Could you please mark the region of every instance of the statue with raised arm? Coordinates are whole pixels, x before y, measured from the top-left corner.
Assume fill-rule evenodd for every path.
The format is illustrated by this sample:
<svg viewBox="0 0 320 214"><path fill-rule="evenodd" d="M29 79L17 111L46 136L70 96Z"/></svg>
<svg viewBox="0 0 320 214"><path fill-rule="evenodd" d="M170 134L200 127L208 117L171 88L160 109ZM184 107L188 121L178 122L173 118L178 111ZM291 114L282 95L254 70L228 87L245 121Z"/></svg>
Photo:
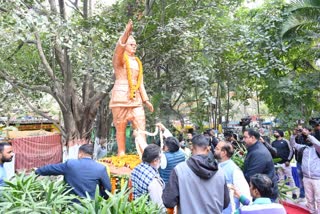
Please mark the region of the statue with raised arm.
<svg viewBox="0 0 320 214"><path fill-rule="evenodd" d="M145 130L145 114L143 104L145 104L152 113L153 111L153 107L149 100L144 86L143 77L143 69L142 64L138 57L135 56L137 45L135 39L131 34L133 29L133 23L130 19L126 26L125 31L121 36L117 42L113 58L113 65L115 77L115 83L113 88L109 107L111 108L113 116L113 122L116 129L116 137L118 148L118 156L125 154L125 141L126 143L125 130L128 122L132 122L133 128L139 130ZM140 145L146 145L146 138L145 133L139 140L145 142L139 142Z"/></svg>

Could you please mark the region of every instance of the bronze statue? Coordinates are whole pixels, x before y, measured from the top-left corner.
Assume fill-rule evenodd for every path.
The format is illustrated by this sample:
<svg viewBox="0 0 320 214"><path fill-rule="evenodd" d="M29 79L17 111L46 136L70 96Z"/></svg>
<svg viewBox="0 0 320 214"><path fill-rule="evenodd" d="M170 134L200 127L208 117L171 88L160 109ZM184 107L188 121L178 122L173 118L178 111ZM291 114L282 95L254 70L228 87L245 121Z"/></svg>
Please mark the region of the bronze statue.
<svg viewBox="0 0 320 214"><path fill-rule="evenodd" d="M112 91L111 100L109 106L112 110L114 127L116 127L116 137L118 148L118 156L125 154L125 143L126 139L125 134L125 130L128 122L131 121L134 129L145 130L145 114L143 106L143 102L147 106L150 111L153 112L153 106L149 101L144 85L143 78L143 69L141 61L135 56L137 45L135 39L131 34L133 29L133 23L130 19L126 26L125 31L119 39L116 46L113 58L113 63L115 78L115 83ZM144 133L140 139L142 142L138 143L146 146L146 137Z"/></svg>

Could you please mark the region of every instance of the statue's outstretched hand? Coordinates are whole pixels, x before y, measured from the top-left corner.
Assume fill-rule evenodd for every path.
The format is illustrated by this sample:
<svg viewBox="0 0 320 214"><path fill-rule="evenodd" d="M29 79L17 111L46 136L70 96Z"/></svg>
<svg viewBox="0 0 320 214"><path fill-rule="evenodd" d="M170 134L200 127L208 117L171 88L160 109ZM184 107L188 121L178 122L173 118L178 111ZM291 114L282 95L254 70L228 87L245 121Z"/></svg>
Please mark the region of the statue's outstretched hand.
<svg viewBox="0 0 320 214"><path fill-rule="evenodd" d="M145 104L150 111L151 112L155 111L154 110L153 106L149 101L145 101Z"/></svg>
<svg viewBox="0 0 320 214"><path fill-rule="evenodd" d="M132 32L133 30L133 21L130 19L127 24L126 26L126 30L125 30L128 34L129 32L129 36Z"/></svg>

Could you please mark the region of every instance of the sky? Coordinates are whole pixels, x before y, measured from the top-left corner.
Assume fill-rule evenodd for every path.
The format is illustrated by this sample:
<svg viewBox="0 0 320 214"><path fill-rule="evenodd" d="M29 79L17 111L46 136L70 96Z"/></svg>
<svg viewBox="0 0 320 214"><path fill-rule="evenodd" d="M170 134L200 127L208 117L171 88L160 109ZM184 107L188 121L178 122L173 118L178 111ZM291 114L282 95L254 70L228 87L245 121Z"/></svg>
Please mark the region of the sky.
<svg viewBox="0 0 320 214"><path fill-rule="evenodd" d="M250 0L246 0L245 3L246 6L250 8L254 8L260 6L263 2L263 0L256 0L254 1Z"/></svg>
<svg viewBox="0 0 320 214"><path fill-rule="evenodd" d="M107 5L111 5L117 1L118 0L98 0L96 1L100 1L106 4Z"/></svg>

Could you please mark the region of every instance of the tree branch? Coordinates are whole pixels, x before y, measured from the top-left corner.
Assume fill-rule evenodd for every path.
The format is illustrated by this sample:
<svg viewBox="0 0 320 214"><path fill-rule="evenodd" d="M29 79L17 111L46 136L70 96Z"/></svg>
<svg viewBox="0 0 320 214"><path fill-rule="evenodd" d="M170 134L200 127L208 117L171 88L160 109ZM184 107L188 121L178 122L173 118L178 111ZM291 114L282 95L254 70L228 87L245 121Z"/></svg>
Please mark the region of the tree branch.
<svg viewBox="0 0 320 214"><path fill-rule="evenodd" d="M184 89L182 89L182 91L178 97L174 102L172 105L170 105L173 110L174 107L178 102L182 96L183 94Z"/></svg>
<svg viewBox="0 0 320 214"><path fill-rule="evenodd" d="M72 4L70 5L67 4L67 6L71 7L79 14L84 18L84 15L81 11L78 6L78 0L77 0L74 2L73 2L70 0L68 1Z"/></svg>
<svg viewBox="0 0 320 214"><path fill-rule="evenodd" d="M0 7L0 11L3 12L9 12L7 9Z"/></svg>
<svg viewBox="0 0 320 214"><path fill-rule="evenodd" d="M51 79L51 80L55 81L55 78L54 73L47 60L44 53L41 42L39 34L36 32L35 31L36 43L37 47L40 58L42 63L45 66L45 70L47 74L48 74Z"/></svg>
<svg viewBox="0 0 320 214"><path fill-rule="evenodd" d="M15 54L19 52L19 50L23 47L24 43L25 42L20 41L18 46L14 52L8 57L4 60L8 60L12 58Z"/></svg>
<svg viewBox="0 0 320 214"><path fill-rule="evenodd" d="M0 70L0 76L8 82L14 87L18 89L18 87L20 87L33 91L41 91L49 94L53 94L52 93L51 89L47 86L43 85L31 86L27 84L21 82L15 79L13 79L9 78L10 75L6 72L2 70Z"/></svg>
<svg viewBox="0 0 320 214"><path fill-rule="evenodd" d="M156 0L146 0L145 3L145 8L144 15L147 16L150 14L151 10L152 7L155 1Z"/></svg>
<svg viewBox="0 0 320 214"><path fill-rule="evenodd" d="M99 100L103 99L108 95L108 91L109 93L113 87L113 84L112 84L108 87L107 92L104 93L104 92L97 93L90 99L88 103L91 104L89 103L94 103L98 101Z"/></svg>
<svg viewBox="0 0 320 214"><path fill-rule="evenodd" d="M9 60L10 59L16 54L20 51L24 44L29 43L36 44L36 42L31 40L27 40L24 42L20 41L18 46L14 52L7 58L4 60Z"/></svg>
<svg viewBox="0 0 320 214"><path fill-rule="evenodd" d="M63 111L67 111L67 107L66 107L64 102L62 101L63 99L63 94L61 89L59 88L54 88L57 90L52 89L52 95L58 103L60 107L61 110Z"/></svg>
<svg viewBox="0 0 320 214"><path fill-rule="evenodd" d="M55 38L55 44L54 46L56 59L60 67L61 72L63 76L64 78L65 76L65 67L64 54L60 46L57 43Z"/></svg>
<svg viewBox="0 0 320 214"><path fill-rule="evenodd" d="M10 96L6 95L0 99L0 107L2 103L6 101L9 97Z"/></svg>

